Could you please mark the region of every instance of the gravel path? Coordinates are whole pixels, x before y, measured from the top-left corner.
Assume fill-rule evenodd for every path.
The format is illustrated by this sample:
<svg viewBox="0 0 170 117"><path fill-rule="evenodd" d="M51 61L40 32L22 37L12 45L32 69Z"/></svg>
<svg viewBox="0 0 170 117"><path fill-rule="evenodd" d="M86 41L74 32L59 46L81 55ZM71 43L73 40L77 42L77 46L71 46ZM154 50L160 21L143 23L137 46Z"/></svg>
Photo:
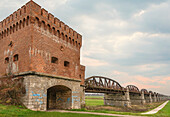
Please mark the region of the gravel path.
<svg viewBox="0 0 170 117"><path fill-rule="evenodd" d="M170 101L167 101L158 107L150 111L145 113L140 113L143 114L155 114L156 113L163 108L164 108L164 106Z"/></svg>

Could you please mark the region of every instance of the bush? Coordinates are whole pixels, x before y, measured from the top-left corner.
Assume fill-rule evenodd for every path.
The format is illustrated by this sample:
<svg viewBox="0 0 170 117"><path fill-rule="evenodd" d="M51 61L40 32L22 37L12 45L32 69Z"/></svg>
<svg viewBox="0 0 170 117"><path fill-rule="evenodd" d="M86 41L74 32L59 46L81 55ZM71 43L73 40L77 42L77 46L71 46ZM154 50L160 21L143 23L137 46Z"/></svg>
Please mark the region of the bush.
<svg viewBox="0 0 170 117"><path fill-rule="evenodd" d="M0 78L0 102L1 104L14 105L23 105L21 101L21 97L25 94L26 90L25 92L25 88L23 84L23 78L13 79L15 78L9 77L7 78Z"/></svg>

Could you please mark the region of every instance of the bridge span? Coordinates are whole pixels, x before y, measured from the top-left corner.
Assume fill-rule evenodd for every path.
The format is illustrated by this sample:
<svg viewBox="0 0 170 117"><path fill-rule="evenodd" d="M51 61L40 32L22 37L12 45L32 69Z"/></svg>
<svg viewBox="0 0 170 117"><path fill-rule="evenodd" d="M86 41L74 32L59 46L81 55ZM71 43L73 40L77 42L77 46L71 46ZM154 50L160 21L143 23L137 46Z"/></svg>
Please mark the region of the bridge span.
<svg viewBox="0 0 170 117"><path fill-rule="evenodd" d="M138 87L133 85L129 85L125 87L123 87L116 81L110 78L108 78L100 76L93 76L88 78L85 81L85 92L92 93L104 93L104 105L120 106L124 106L129 107L132 105L142 105L146 103L149 103L163 101L170 100L170 97L165 95L150 91L146 90L148 89L141 89L140 91Z"/></svg>

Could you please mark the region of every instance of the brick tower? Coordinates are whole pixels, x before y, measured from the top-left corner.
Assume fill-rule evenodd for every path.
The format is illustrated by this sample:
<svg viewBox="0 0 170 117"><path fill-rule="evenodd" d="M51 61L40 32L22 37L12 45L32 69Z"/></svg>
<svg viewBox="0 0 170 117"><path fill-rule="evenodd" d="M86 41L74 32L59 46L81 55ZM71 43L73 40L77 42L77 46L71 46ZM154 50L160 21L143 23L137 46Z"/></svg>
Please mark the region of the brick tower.
<svg viewBox="0 0 170 117"><path fill-rule="evenodd" d="M11 75L16 78L21 76L24 78L24 82L26 89L26 93L22 100L26 107L33 110L62 109L69 109L80 108L82 103L84 103L84 91L83 89L85 73L85 67L80 64L80 49L82 45L82 36L78 33L48 12L36 3L31 0L4 20L0 22L0 62L1 66L0 73L0 77Z"/></svg>

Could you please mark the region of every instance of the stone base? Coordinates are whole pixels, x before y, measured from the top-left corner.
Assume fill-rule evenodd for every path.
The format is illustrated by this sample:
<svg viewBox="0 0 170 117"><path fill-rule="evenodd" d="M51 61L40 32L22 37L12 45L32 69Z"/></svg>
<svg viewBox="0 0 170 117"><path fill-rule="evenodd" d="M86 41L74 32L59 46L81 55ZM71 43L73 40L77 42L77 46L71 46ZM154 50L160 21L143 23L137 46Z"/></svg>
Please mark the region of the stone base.
<svg viewBox="0 0 170 117"><path fill-rule="evenodd" d="M26 88L26 93L22 100L25 106L29 109L39 111L45 111L49 109L80 109L81 107L81 103L84 102L83 88L80 85L80 81L78 80L70 79L59 77L53 77L45 75L40 75L34 74L36 75L31 75L23 76L24 78L24 84Z"/></svg>
<svg viewBox="0 0 170 117"><path fill-rule="evenodd" d="M148 96L146 95L145 97L146 103L152 103L152 99Z"/></svg>
<svg viewBox="0 0 170 117"><path fill-rule="evenodd" d="M141 105L145 104L143 100L139 99L134 100L136 99L131 99L131 104L134 105Z"/></svg>
<svg viewBox="0 0 170 117"><path fill-rule="evenodd" d="M105 94L104 97L104 104L106 105L115 106L119 106L130 107L131 105L130 101L127 99L126 95L120 94Z"/></svg>
<svg viewBox="0 0 170 117"><path fill-rule="evenodd" d="M130 100L132 105L142 105L146 102L144 101L146 100L142 99L142 95L140 94L130 94Z"/></svg>

